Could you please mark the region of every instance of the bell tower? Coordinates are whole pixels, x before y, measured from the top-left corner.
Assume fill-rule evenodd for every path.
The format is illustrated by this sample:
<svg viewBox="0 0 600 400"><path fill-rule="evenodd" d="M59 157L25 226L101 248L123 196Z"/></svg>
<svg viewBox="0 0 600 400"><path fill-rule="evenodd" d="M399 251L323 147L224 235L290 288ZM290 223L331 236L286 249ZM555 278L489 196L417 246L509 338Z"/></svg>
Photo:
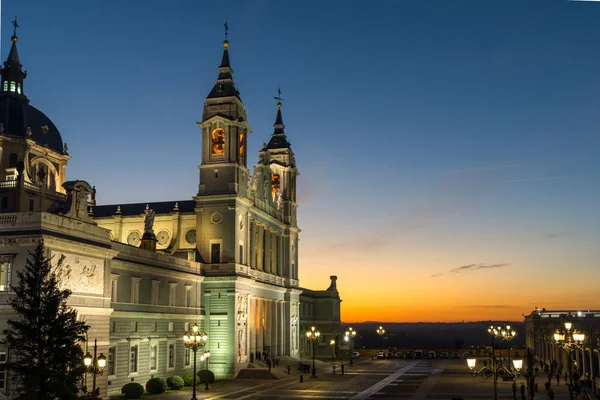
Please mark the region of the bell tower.
<svg viewBox="0 0 600 400"><path fill-rule="evenodd" d="M198 192L198 196L214 194L238 194L246 195L249 172L247 168L247 136L250 132L247 120L245 107L233 80L228 49L227 29L226 25L226 38L223 43L224 49L221 63L218 69L219 74L214 86L204 102L202 122L197 122L202 132L202 161L200 167L200 180Z"/></svg>

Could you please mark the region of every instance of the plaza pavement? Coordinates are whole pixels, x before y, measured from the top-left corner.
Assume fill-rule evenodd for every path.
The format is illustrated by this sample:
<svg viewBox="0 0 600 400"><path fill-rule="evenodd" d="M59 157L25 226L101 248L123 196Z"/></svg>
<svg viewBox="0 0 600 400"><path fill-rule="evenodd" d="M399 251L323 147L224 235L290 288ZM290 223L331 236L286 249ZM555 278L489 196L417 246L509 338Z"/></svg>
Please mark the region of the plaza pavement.
<svg viewBox="0 0 600 400"><path fill-rule="evenodd" d="M290 376L286 372L286 364L272 370L279 379L265 380L234 380L219 382L211 385L208 391L204 391L204 385L200 385L197 390L197 399L247 399L251 400L266 399L346 399L350 400L371 399L451 400L458 397L468 400L484 400L493 399L493 388L491 378L479 377L470 377L465 360L374 360L358 359L351 368L345 360L345 374L341 375L338 361L335 375L331 371L331 363L319 363L317 367L318 379L311 379L308 374L301 374L296 368L297 362L292 366ZM512 400L512 382L498 381L498 398L502 400ZM160 400L190 400L191 392L187 391L160 396ZM554 381L552 386L557 400L568 400L568 390L562 383L557 388ZM547 399L544 388L545 377L540 376L537 380L540 392L536 399ZM517 387L526 382L521 377L517 382ZM300 383L300 375L303 375L304 381ZM519 389L516 398L521 399Z"/></svg>

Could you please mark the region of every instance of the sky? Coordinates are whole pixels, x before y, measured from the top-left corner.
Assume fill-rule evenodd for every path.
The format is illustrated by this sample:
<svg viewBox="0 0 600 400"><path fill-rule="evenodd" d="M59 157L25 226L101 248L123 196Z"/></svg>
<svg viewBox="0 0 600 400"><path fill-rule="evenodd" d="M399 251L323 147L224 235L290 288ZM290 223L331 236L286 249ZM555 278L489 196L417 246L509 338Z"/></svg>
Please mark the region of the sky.
<svg viewBox="0 0 600 400"><path fill-rule="evenodd" d="M249 167L257 161L255 153L269 139L276 112L275 92L281 86L284 121L300 174L298 178L300 285L314 289L327 289L330 275L337 275L344 322L520 320L537 306L549 309L600 309L597 287L600 280L600 156L600 2L576 2L557 0L507 0L247 1L216 2L149 0L2 0L2 58L8 53L12 28L9 22L18 14L19 55L28 75L23 87L32 104L52 118L69 147L68 179L83 179L96 186L99 205L190 199L197 191L201 142L197 121L201 120L203 100L213 86L221 56L225 19L229 25L230 56L236 84L246 107L252 133L249 138Z"/></svg>

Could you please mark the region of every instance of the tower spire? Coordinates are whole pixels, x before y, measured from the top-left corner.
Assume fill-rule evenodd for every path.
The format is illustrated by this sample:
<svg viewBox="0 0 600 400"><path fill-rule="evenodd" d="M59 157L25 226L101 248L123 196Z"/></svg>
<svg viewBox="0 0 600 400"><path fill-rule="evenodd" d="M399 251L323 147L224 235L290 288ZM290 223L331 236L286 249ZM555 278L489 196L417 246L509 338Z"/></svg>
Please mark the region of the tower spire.
<svg viewBox="0 0 600 400"><path fill-rule="evenodd" d="M277 111L275 123L273 124L274 130L273 134L269 142L266 147L266 149L279 149L290 148L291 146L286 137L284 130L285 126L282 119L282 101L284 100L281 95L282 93L279 87L277 91L278 95L273 97L277 102Z"/></svg>
<svg viewBox="0 0 600 400"><path fill-rule="evenodd" d="M13 34L11 38L12 44L7 58L0 72L2 76L0 87L0 93L19 97L27 101L26 97L23 93L23 81L26 77L27 74L22 69L17 48L18 37L17 36L17 30L20 26L17 21L16 15L12 22L13 28Z"/></svg>
<svg viewBox="0 0 600 400"><path fill-rule="evenodd" d="M240 97L232 78L233 70L231 67L228 49L229 45L228 36L228 24L226 21L224 25L225 29L225 39L223 42L223 51L222 60L220 66L218 67L219 75L214 87L209 94L207 98L215 98L235 96L239 99Z"/></svg>

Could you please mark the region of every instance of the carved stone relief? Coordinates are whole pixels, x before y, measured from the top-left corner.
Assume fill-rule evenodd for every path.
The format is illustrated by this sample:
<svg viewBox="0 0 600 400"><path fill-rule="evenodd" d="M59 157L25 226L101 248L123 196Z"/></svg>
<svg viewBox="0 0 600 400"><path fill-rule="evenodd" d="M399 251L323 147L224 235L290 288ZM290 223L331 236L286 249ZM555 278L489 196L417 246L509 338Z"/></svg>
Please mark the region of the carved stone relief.
<svg viewBox="0 0 600 400"><path fill-rule="evenodd" d="M98 294L103 294L104 282L104 263L102 259L88 257L60 252L52 251L52 263L61 289L70 289L72 292Z"/></svg>

